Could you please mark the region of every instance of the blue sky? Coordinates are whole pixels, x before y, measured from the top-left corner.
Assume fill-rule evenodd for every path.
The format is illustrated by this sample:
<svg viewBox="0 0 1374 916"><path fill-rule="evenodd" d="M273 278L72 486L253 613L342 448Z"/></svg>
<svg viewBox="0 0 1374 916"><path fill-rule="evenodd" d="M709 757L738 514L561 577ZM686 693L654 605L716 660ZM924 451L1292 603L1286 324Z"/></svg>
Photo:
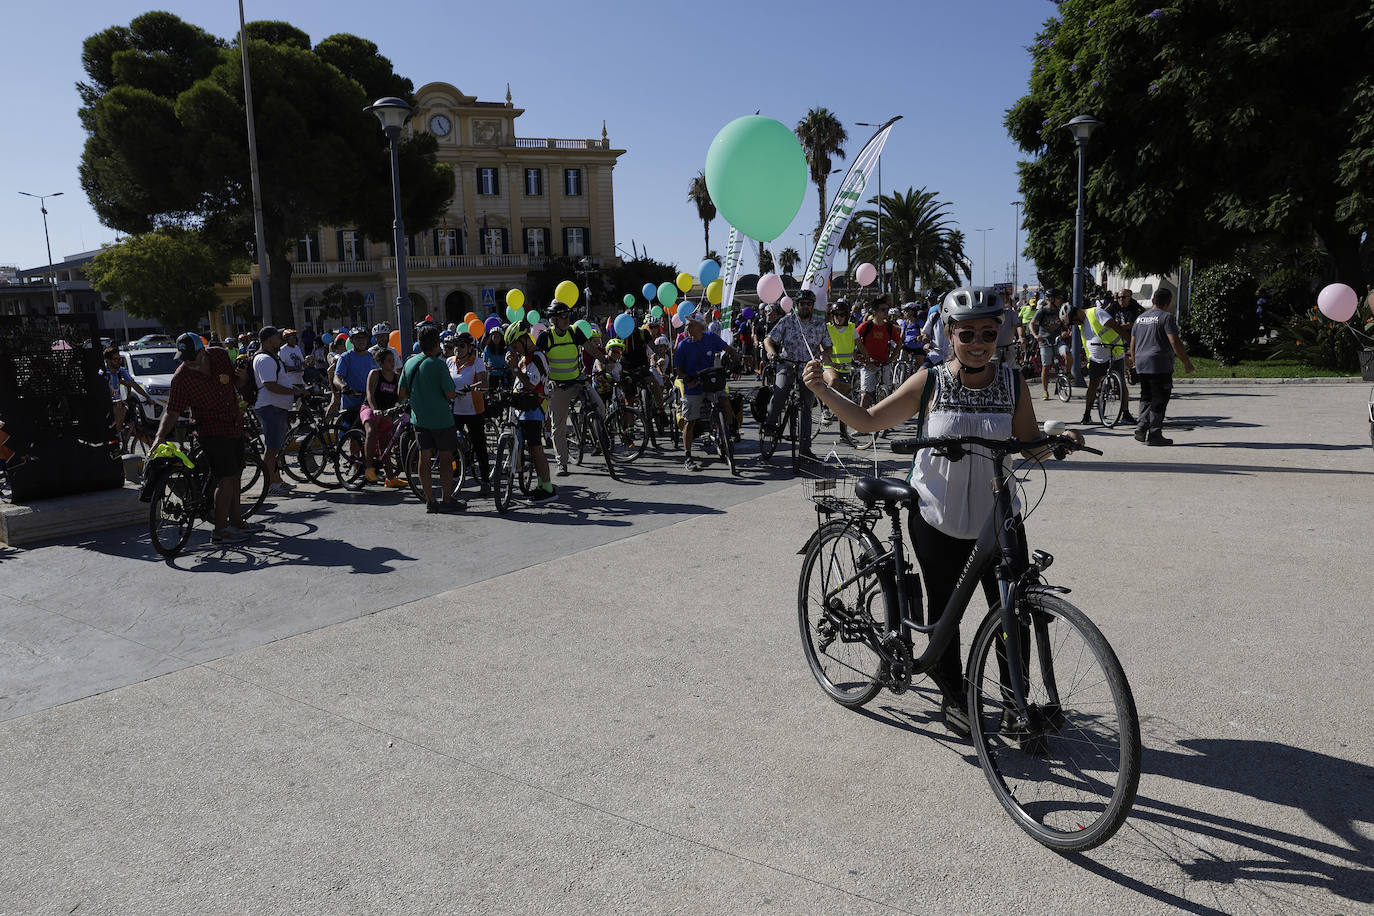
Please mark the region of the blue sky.
<svg viewBox="0 0 1374 916"><path fill-rule="evenodd" d="M1048 0L878 0L854 4L826 2L684 3L527 0L515 5L427 0L391 5L344 0L244 0L247 19L286 19L318 39L346 31L370 38L415 85L441 79L485 100L502 100L509 81L516 105L527 112L516 122L520 136L599 137L603 118L614 146L628 150L615 170L616 238L628 249L631 238L654 257L694 270L702 251L702 227L685 195L715 133L729 120L757 109L791 127L812 107L825 106L847 123L851 159L872 131L852 124L903 115L883 154L883 191L925 186L938 192L967 235L975 282L1002 280L1012 259L1017 151L1001 125L1004 111L1025 92L1030 60L1025 49L1054 7ZM53 257L96 247L115 238L87 204L76 173L85 136L76 118L81 43L88 36L153 8L164 8L215 34L229 38L237 29L237 0L174 0L156 6L129 0L73 0L59 4L23 3L7 11L7 50L0 58L0 82L24 102L11 112L0 161L0 263L34 267L46 259L39 203L16 192L66 193L49 204ZM775 244L799 247L818 217L813 186L792 225ZM723 249L726 225L718 218L712 226L712 246ZM1021 280L1034 279L1023 259Z"/></svg>

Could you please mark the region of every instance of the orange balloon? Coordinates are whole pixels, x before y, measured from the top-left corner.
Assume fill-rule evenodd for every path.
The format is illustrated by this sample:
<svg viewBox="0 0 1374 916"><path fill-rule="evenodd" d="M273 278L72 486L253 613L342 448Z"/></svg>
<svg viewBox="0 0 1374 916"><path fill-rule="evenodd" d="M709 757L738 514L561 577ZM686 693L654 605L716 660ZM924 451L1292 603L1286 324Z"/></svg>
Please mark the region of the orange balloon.
<svg viewBox="0 0 1374 916"><path fill-rule="evenodd" d="M464 322L470 325L472 321L478 319L478 317L475 312L468 312L464 317Z"/></svg>
<svg viewBox="0 0 1374 916"><path fill-rule="evenodd" d="M388 345L399 353L400 349L400 330L395 330L390 333L388 340Z"/></svg>
<svg viewBox="0 0 1374 916"><path fill-rule="evenodd" d="M666 310L669 315L676 315L679 306L675 303L666 307Z"/></svg>
<svg viewBox="0 0 1374 916"><path fill-rule="evenodd" d="M474 317L467 323L467 329L475 339L479 339L485 334L485 327L483 323L480 319Z"/></svg>

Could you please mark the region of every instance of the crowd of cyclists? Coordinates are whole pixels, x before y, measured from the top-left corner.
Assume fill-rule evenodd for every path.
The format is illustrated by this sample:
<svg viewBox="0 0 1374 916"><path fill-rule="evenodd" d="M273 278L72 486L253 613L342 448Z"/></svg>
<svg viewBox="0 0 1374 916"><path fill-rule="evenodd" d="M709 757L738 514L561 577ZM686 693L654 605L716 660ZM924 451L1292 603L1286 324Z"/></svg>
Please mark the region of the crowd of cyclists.
<svg viewBox="0 0 1374 916"><path fill-rule="evenodd" d="M814 461L813 393L799 381L803 365L819 359L828 383L867 410L922 368L944 363L951 351L938 294L892 308L886 294L854 305L842 299L818 310L814 293L803 289L790 309L779 303L738 310L723 323L720 311L706 307L683 318L626 313L597 326L556 300L544 312L547 324L440 325L428 317L417 326L414 350L403 359L387 323L320 334L271 327L209 346L191 331L177 340L179 359L204 375L218 376L218 400L208 407L174 394L156 434L141 437L151 447L175 434L182 410L223 418L237 409L249 448L262 458L269 494L284 498L294 491L290 478L321 484L413 489L431 512L463 511L454 489L470 481L480 497L495 495L506 467L518 469L522 491L532 503L556 497L557 483L588 455L602 459L611 473L644 452L647 443L678 453L687 472L703 470L701 446L731 461L745 421L744 393L730 389L746 378L760 382L751 402L761 441L788 434L801 461ZM1106 312L1074 315L1056 289L1044 289L1038 297L998 298L1004 308L994 360L1040 376L1046 398L1053 366L1066 372L1069 334L1080 325L1101 340L1129 337L1130 301ZM518 427L524 451L514 462L492 455L501 431ZM242 540L248 532L230 519L216 517L216 540ZM117 357L108 365L112 400L123 403ZM234 456L210 454L217 478L229 478ZM790 428L781 412L795 388L802 407ZM724 435L712 431L709 418L719 404L730 421ZM213 374L208 362L217 353L232 370ZM860 449L877 440L852 440L841 421L840 434ZM406 428L398 435L398 417L408 409ZM1090 387L1101 377L1090 364ZM203 399L204 385L188 386ZM838 422L827 410L821 422Z"/></svg>

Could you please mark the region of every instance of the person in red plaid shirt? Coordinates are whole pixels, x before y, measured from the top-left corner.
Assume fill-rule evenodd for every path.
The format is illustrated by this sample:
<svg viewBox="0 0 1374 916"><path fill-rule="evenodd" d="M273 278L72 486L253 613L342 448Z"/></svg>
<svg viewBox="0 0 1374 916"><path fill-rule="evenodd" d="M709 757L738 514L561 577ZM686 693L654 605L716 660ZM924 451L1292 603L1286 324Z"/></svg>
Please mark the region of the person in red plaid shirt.
<svg viewBox="0 0 1374 916"><path fill-rule="evenodd" d="M178 338L176 344L180 365L172 376L167 406L157 431L154 447L165 441L182 412L189 409L196 424L196 432L215 481L215 525L211 539L215 544L232 544L245 542L251 533L262 530L263 525L246 523L242 516L240 501L241 474L246 462L244 421L237 396L235 370L225 349L221 347L206 347L201 337L188 331Z"/></svg>

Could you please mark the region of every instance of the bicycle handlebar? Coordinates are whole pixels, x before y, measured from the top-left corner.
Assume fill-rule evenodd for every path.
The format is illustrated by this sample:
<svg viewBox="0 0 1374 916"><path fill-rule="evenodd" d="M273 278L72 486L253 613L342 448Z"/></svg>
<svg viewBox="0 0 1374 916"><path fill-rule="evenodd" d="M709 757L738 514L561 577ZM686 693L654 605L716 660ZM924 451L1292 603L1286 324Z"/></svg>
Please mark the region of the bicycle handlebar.
<svg viewBox="0 0 1374 916"><path fill-rule="evenodd" d="M1035 440L1025 441L1014 439L996 440L977 437L906 438L892 441L890 447L894 454L911 454L923 449L930 448L954 462L963 458L970 446L985 448L997 455L1009 455L1014 453L1048 446L1052 447L1054 456L1061 459L1071 451L1084 451L1101 456L1104 452L1081 444L1068 436L1052 435Z"/></svg>

